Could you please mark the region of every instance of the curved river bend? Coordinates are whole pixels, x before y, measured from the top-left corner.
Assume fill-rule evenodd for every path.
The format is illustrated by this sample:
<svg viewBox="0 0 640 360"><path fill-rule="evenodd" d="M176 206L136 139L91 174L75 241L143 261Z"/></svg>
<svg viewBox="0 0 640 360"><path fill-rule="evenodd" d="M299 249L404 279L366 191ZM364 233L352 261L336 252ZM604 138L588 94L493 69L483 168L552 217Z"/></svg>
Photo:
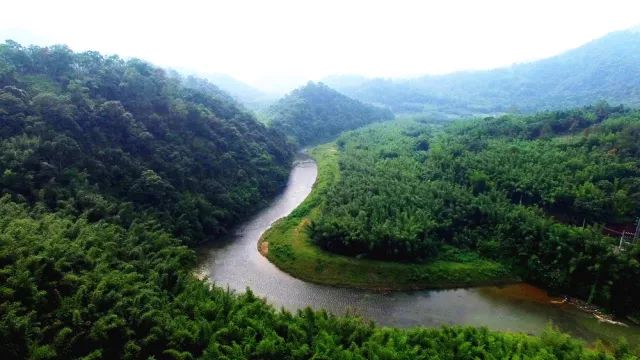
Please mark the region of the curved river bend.
<svg viewBox="0 0 640 360"><path fill-rule="evenodd" d="M295 164L284 192L275 199L271 205L237 228L227 240L205 245L199 249L198 273L219 286L228 287L236 291L244 291L248 286L256 295L266 298L272 305L294 311L309 306L315 309L324 309L335 314L354 313L384 325L404 327L417 326L434 326L458 324L485 326L495 330L524 332L530 334L538 334L551 323L566 332L588 341L598 339L611 340L624 335L631 344L640 342L640 327L632 326L628 327L599 322L593 316L567 304L554 304L544 291L526 284L519 284L502 287L482 287L463 289L381 293L363 290L331 287L305 282L279 270L258 252L257 243L262 233L276 220L287 215L301 203L310 192L317 175L316 162L301 154Z"/></svg>

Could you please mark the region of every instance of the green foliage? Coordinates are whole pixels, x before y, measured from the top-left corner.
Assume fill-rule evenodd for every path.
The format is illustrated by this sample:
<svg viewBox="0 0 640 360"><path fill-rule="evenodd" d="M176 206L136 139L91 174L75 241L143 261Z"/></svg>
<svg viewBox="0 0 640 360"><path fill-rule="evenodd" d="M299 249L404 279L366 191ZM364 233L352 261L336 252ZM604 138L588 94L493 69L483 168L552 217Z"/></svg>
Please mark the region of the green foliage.
<svg viewBox="0 0 640 360"><path fill-rule="evenodd" d="M368 258L361 256L356 257L341 255L325 251L314 243L310 237L315 231L316 219L322 216L322 206L328 191L334 188L340 182L339 154L334 144L330 143L314 147L310 152L318 167L318 176L311 192L303 202L289 215L273 224L263 235L260 240L259 248L263 250L267 247L266 257L279 268L303 280L327 285L378 290L404 290L445 288L508 283L521 280L509 268L495 261L482 258L472 251L465 251L450 247L442 250L436 259L418 263L378 260ZM417 138L424 129L414 128L404 133Z"/></svg>
<svg viewBox="0 0 640 360"><path fill-rule="evenodd" d="M167 234L149 229L148 224L138 224L126 230L119 226L102 222L93 224L52 213L30 213L27 207L12 202L6 196L0 200L0 305L0 348L4 359L42 358L169 359L209 358L224 359L298 359L435 358L510 357L564 359L613 359L612 355L586 350L576 341L552 331L540 338L517 334L502 334L474 328L454 328L401 330L376 327L357 318L342 318L307 309L294 314L276 311L251 293L236 295L195 279L188 272L188 265L194 262L194 253ZM616 354L618 358L634 359L622 346Z"/></svg>
<svg viewBox="0 0 640 360"><path fill-rule="evenodd" d="M337 142L342 144L340 158L340 180L329 189L319 218L312 223L310 230L315 241L328 250L351 255L359 254L382 259L416 259L433 257L436 253L441 238L451 233L454 227L460 225L472 217L474 209L471 203L471 195L455 184L442 181L424 181L422 166L428 152L416 148L424 148L423 142L430 143L433 128L412 122L406 121L372 127L345 134Z"/></svg>
<svg viewBox="0 0 640 360"><path fill-rule="evenodd" d="M127 226L134 218L155 220L167 230L191 243L222 235L241 218L253 211L279 190L285 181L292 156L292 150L283 136L259 123L228 96L206 81L193 78L183 79L168 76L164 71L137 59L126 61L114 56L106 57L94 52L74 53L65 47L25 48L13 42L0 45L0 65L9 72L0 83L0 184L2 193L31 203L42 202L50 209L87 217L91 221L104 219Z"/></svg>
<svg viewBox="0 0 640 360"><path fill-rule="evenodd" d="M285 178L292 153L283 136L263 126L210 84L192 79L185 83L140 60L123 60L90 52L75 54L64 46L24 48L10 41L0 46L0 188L3 194L0 200L0 351L4 359L192 359L270 359L465 358L634 359L623 344L612 354L585 349L581 344L552 330L541 338L472 328L415 329L407 330L380 328L355 317L338 317L308 309L294 314L275 310L250 292L234 294L194 278L190 271L195 262L195 252L184 245L211 235L218 235L276 191ZM584 188L585 199L592 199L592 191Z"/></svg>
<svg viewBox="0 0 640 360"><path fill-rule="evenodd" d="M269 109L269 115L272 127L279 130L293 138L300 146L330 140L344 131L356 128L373 122L393 119L393 114L388 110L364 104L341 94L321 83L310 82L305 86L295 90L283 98Z"/></svg>
<svg viewBox="0 0 640 360"><path fill-rule="evenodd" d="M629 226L640 212L640 166L637 140L640 136L640 113L601 104L575 111L549 112L527 117L509 116L460 122L439 130L438 126L409 121L378 125L345 134L336 141L340 146L340 179L327 192L319 215L309 227L312 239L324 249L348 255L390 260L423 260L435 257L439 251L453 247L506 263L529 281L603 305L618 313L631 313L638 310L640 288L635 280L640 274L640 244L618 252L617 240L602 233L602 226Z"/></svg>

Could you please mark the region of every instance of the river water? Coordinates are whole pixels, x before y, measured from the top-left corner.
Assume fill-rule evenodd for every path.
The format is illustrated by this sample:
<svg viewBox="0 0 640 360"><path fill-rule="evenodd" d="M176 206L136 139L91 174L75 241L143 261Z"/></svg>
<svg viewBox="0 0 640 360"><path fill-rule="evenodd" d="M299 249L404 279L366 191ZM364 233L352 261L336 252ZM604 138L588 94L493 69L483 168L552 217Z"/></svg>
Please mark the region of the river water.
<svg viewBox="0 0 640 360"><path fill-rule="evenodd" d="M630 344L640 344L640 327L615 325L600 322L591 315L568 304L556 304L543 290L524 283L498 287L479 287L462 289L380 293L371 291L332 287L305 282L279 270L258 252L257 243L262 233L276 220L287 215L301 203L310 192L317 175L316 163L301 154L294 165L284 192L273 200L272 204L235 229L229 238L220 242L211 242L199 248L198 274L219 286L226 287L241 292L249 288L257 295L276 307L294 311L308 306L337 314L357 314L383 325L406 327L416 326L465 325L486 326L490 329L538 334L551 324L563 331L590 342L599 339L610 341L622 336L626 337Z"/></svg>

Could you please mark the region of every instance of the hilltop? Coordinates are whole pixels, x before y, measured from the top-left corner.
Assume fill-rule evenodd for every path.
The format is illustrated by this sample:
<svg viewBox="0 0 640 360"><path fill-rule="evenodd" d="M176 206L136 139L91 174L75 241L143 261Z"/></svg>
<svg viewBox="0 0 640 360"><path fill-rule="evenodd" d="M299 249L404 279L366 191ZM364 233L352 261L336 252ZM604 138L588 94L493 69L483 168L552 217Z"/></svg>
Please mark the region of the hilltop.
<svg viewBox="0 0 640 360"><path fill-rule="evenodd" d="M309 82L306 86L296 89L273 105L268 112L272 127L286 134L299 144L304 145L329 140L344 131L349 130L374 122L394 119L393 114L389 110L366 104L348 97L336 91L321 83Z"/></svg>

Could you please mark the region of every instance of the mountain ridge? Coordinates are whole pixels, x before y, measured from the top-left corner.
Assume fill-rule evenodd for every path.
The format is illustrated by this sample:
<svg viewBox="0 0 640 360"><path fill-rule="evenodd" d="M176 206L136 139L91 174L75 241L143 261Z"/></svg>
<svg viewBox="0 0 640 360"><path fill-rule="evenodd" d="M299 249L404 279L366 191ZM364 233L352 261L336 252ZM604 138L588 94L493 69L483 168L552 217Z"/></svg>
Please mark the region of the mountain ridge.
<svg viewBox="0 0 640 360"><path fill-rule="evenodd" d="M359 100L390 107L395 112L424 112L435 111L466 115L477 113L494 113L514 111L528 112L586 105L603 100L615 104L622 103L633 107L640 106L640 79L640 49L640 28L633 28L608 34L576 48L546 59L487 70L458 72L442 75L428 75L402 80L374 78L355 86L342 86L337 82L330 83L340 91Z"/></svg>

